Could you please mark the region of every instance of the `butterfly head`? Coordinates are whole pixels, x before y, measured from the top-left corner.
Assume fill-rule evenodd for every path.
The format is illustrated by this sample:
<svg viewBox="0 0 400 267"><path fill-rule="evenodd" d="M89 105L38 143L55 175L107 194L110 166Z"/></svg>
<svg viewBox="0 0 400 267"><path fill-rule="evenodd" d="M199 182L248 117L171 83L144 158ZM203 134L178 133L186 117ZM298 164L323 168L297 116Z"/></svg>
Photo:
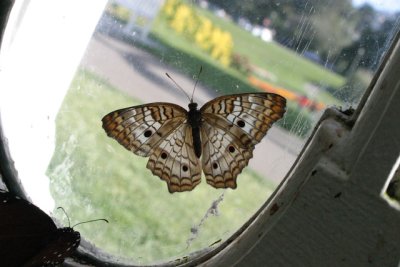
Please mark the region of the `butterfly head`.
<svg viewBox="0 0 400 267"><path fill-rule="evenodd" d="M189 110L197 110L197 108L198 104L192 101L188 104Z"/></svg>

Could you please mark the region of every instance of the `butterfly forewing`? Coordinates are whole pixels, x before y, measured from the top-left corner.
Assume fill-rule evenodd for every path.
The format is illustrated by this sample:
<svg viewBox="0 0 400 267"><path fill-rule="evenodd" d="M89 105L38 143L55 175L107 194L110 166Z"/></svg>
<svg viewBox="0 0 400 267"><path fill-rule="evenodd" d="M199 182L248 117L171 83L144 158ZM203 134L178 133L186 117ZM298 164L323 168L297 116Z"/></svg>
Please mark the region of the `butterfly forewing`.
<svg viewBox="0 0 400 267"><path fill-rule="evenodd" d="M250 93L248 94L239 94L219 97L206 103L201 109L204 120L208 121L213 125L221 124L225 127L229 127L229 132L245 142L242 143L246 146L250 142L254 144L254 145L260 142L274 122L280 119L283 115L285 111L286 99L278 95L270 93ZM218 120L222 118L222 122ZM243 136L245 134L247 138Z"/></svg>
<svg viewBox="0 0 400 267"><path fill-rule="evenodd" d="M103 117L103 127L108 135L116 140L127 149L140 156L149 156L161 141L186 120L187 111L183 108L177 105L168 103L152 103L150 104L137 106L114 111Z"/></svg>
<svg viewBox="0 0 400 267"><path fill-rule="evenodd" d="M202 140L204 153L202 159L202 167L208 183L217 188L236 188L236 178L247 165L252 156L252 152L256 144L260 142L274 122L281 118L285 111L286 100L279 95L267 93L254 93L252 94L240 94L236 95L222 96L208 102L200 109L203 118L202 129Z"/></svg>

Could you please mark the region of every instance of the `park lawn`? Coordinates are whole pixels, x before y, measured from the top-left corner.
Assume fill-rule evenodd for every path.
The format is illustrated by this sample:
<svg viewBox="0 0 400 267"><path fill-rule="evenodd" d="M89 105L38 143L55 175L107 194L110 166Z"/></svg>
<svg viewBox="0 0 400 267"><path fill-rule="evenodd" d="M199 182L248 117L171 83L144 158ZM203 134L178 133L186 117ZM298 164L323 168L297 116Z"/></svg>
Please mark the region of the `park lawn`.
<svg viewBox="0 0 400 267"><path fill-rule="evenodd" d="M267 43L249 33L232 22L218 17L206 10L199 8L195 5L191 5L197 13L210 19L214 24L222 29L231 33L234 43L233 53L242 55L248 58L250 63L264 69L272 74L277 79L269 82L301 94L308 95L305 86L308 84L314 84L336 88L340 88L345 82L344 78L300 56L294 52L273 42ZM155 21L152 30L153 36L166 46L177 51L176 53L169 52L162 54L165 60L172 63L181 59L179 52L187 54L192 59L183 62L190 65L197 64L196 60L200 60L209 64L214 68L211 73L215 73L215 70L227 74L236 80L239 80L245 84L239 83L239 90L245 91L254 90L248 83L246 76L230 68L226 68L215 61L206 53L201 50L182 36L176 33L169 27L162 15L159 15ZM338 104L338 100L330 94L322 90L318 95L314 96L315 99L329 105ZM221 88L214 86L213 81L207 81L212 88ZM195 67L184 65L188 70L197 69ZM220 75L217 75L216 82L218 83Z"/></svg>
<svg viewBox="0 0 400 267"><path fill-rule="evenodd" d="M142 264L148 264L155 261L175 258L208 246L221 238L226 239L246 221L265 201L276 186L247 168L238 178L238 188L234 190L217 190L207 185L203 179L202 183L191 192L170 194L164 181L154 176L145 167L148 159L139 157L128 151L106 135L101 126L101 117L113 110L139 103L110 85L99 77L85 70L78 70L56 118L56 149L47 171L51 184L51 191L57 206L62 206L68 213L73 223L99 218L107 218L111 223L98 222L79 225L76 229L87 239L106 251L115 255L130 259ZM224 199L218 206L218 216L212 215L198 228L197 235L187 248L187 242L192 236L191 228L198 225L214 201L218 199L224 192ZM55 212L56 216L67 222L59 212Z"/></svg>

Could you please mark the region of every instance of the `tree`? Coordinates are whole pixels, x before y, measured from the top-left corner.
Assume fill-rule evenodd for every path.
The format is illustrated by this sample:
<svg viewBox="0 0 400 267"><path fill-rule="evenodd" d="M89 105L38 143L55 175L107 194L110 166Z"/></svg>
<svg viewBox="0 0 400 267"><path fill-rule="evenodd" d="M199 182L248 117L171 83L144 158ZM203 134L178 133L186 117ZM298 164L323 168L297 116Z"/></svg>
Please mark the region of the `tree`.
<svg viewBox="0 0 400 267"><path fill-rule="evenodd" d="M357 28L360 30L358 39L341 50L340 57L338 58L337 69L340 73L349 75L350 77L356 68L363 68L374 71L378 65L382 54L387 48L391 40L390 36L394 34L393 32L396 21L396 16L390 17L377 17L379 16L370 6L364 6L359 9L358 17L359 17Z"/></svg>

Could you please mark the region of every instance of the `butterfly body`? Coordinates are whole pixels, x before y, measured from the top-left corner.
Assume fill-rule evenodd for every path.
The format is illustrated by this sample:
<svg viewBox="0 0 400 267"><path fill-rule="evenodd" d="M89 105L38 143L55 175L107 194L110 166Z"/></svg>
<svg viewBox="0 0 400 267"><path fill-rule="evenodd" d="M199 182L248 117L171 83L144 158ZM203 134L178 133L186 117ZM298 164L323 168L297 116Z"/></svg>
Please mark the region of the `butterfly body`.
<svg viewBox="0 0 400 267"><path fill-rule="evenodd" d="M187 122L190 126L192 128L193 146L195 154L199 159L201 156L201 140L200 133L202 118L201 112L197 109L197 103L192 102L188 105L189 109L189 110L187 114Z"/></svg>
<svg viewBox="0 0 400 267"><path fill-rule="evenodd" d="M108 135L116 140L127 149L140 156L149 157L147 167L155 175L166 181L170 192L191 191L201 180L201 173L204 172L208 184L216 188L236 188L236 178L252 157L252 153L256 144L260 142L274 122L280 119L285 112L286 100L279 95L270 93L250 93L223 96L213 99L197 110L197 103L190 101L189 106L189 111L176 104L160 102L130 107L114 111L103 117L103 127Z"/></svg>

